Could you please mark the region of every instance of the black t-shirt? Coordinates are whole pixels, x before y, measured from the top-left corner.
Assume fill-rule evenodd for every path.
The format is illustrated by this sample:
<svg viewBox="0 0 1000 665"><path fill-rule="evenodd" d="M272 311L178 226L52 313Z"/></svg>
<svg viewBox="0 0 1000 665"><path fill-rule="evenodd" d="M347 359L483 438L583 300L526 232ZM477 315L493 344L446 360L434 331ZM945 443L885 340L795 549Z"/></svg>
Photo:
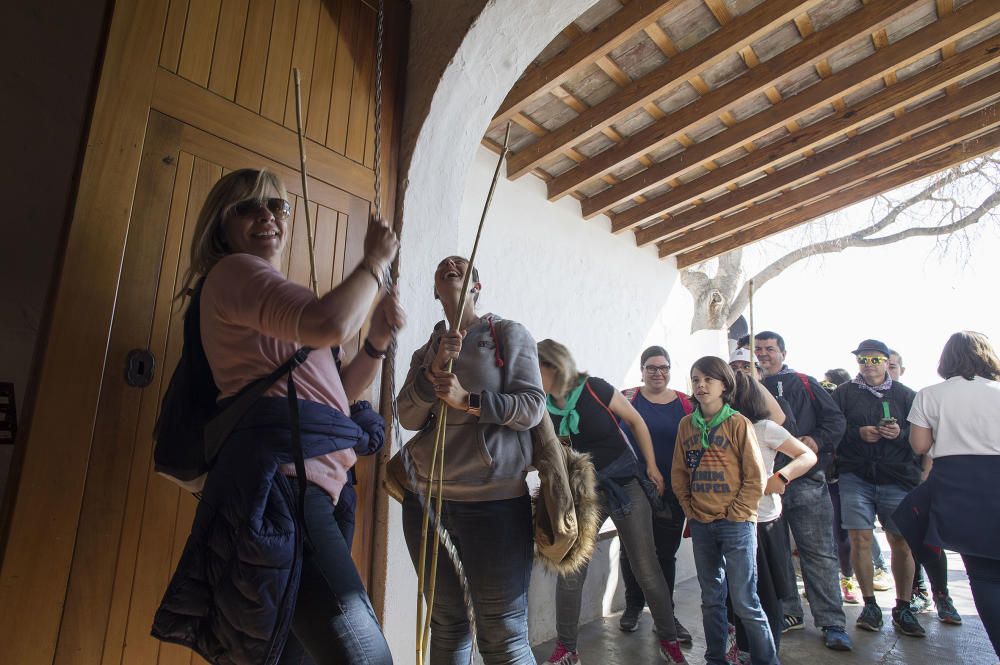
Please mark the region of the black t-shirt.
<svg viewBox="0 0 1000 665"><path fill-rule="evenodd" d="M615 388L602 379L590 376L575 407L580 417L579 426L579 433L570 436L570 442L574 449L590 454L596 469L600 470L618 458L626 449L626 441L615 419L607 408L615 392ZM557 433L563 416L550 414Z"/></svg>

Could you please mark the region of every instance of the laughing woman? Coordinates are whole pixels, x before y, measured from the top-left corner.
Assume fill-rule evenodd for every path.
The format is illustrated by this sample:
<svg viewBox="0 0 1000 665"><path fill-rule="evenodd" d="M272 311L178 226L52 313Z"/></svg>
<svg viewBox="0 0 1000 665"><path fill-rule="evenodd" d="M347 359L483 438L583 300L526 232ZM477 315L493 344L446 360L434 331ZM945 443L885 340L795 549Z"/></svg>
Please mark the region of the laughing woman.
<svg viewBox="0 0 1000 665"><path fill-rule="evenodd" d="M284 186L272 172L244 169L228 173L213 186L198 216L185 288L196 282L187 316L200 315L200 344L223 403L247 385L268 376L305 347L314 349L293 373L274 381L239 421L223 445L208 476L183 555L154 621L153 636L193 648L209 662L237 665L299 665L307 654L315 664L391 664L392 659L350 552L351 516L344 508L356 454L372 453L371 437L384 424L370 409L349 407L371 383L394 329L404 322L395 296L384 297L375 308L365 350L340 370L332 350L358 333L375 301L384 271L399 249L396 236L385 223L373 220L368 227L361 264L321 298L279 272L291 208Z"/></svg>
<svg viewBox="0 0 1000 665"><path fill-rule="evenodd" d="M659 563L651 527L652 513L649 499L640 482L643 468L660 496L664 491L664 480L657 466L649 431L642 417L623 395L605 381L578 371L568 348L548 338L537 345L544 389L548 396L547 406L557 433L577 451L590 454L597 474L601 514L600 523L610 516L626 549L637 581L649 605L658 634L661 657L669 663L686 663L678 642L669 587ZM584 581L588 571L586 566L576 573L559 576L557 583L556 612L558 644L546 663L550 665L577 665L580 661L576 645ZM619 418L627 424L635 437L644 461L638 461L618 424Z"/></svg>
<svg viewBox="0 0 1000 665"><path fill-rule="evenodd" d="M472 295L466 299L457 330L448 331L444 320L436 326L427 343L415 352L398 400L400 423L404 428L421 431L406 445L421 491L427 487L435 437L438 399L449 406L445 439L444 489L441 521L460 553L474 604L479 651L486 665L535 665L528 639L527 607L533 548L531 505L525 480L533 455L529 430L540 422L545 412L534 339L522 324L490 314L480 316L474 311L481 287L476 269L472 269ZM460 583L446 553L441 553L431 617L430 665L463 665L469 662L472 640ZM449 322L456 320L469 261L453 255L440 262L434 274L434 292ZM408 490L403 497L403 531L415 568L419 563L423 510L406 474L394 480ZM438 542L432 533L427 560Z"/></svg>

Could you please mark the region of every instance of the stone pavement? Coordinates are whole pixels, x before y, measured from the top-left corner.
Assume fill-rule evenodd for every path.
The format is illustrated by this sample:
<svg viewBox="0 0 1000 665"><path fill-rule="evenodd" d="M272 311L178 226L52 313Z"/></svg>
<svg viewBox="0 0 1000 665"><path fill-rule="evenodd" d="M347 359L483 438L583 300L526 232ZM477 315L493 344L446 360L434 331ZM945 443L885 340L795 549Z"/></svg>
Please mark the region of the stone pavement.
<svg viewBox="0 0 1000 665"><path fill-rule="evenodd" d="M919 615L919 620L927 631L927 638L911 638L896 633L891 624L890 608L894 605L894 591L876 592L885 616L885 628L878 634L853 629L853 624L860 611L861 605L845 605L849 632L855 645L853 653L833 652L823 647L821 633L813 624L806 603L806 628L783 634L779 656L783 665L965 665L996 665L997 660L976 612L960 557L949 552L949 590L964 621L962 626L941 625L934 611ZM639 630L630 634L618 630L618 614L593 622L581 628L578 647L582 665L634 665L663 662L657 654L656 634L652 632L652 621L647 608L641 619ZM692 579L679 584L675 594L678 617L694 636L694 645L684 650L690 665L703 665L704 639L701 625L699 588L696 580ZM553 641L535 647L534 652L540 664L548 657L554 645Z"/></svg>

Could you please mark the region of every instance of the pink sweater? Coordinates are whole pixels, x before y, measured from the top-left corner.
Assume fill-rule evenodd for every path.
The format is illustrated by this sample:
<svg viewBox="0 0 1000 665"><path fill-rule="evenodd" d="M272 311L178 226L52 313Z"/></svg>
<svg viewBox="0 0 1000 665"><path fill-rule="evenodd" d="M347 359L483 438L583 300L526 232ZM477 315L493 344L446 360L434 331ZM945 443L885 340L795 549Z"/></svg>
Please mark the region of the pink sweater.
<svg viewBox="0 0 1000 665"><path fill-rule="evenodd" d="M205 281L201 298L201 332L203 345L222 399L232 396L249 383L268 374L286 361L301 345L298 341L298 326L303 309L316 298L309 289L286 279L273 265L260 257L238 252L223 258L210 271ZM299 398L327 405L349 415L348 401L332 353L327 349L315 349L294 373L296 388ZM346 479L346 472L355 462L352 450L306 460L306 478L323 488L336 502ZM280 378L267 390L266 396L287 396L286 381ZM285 475L294 476L294 465L286 464L281 469Z"/></svg>

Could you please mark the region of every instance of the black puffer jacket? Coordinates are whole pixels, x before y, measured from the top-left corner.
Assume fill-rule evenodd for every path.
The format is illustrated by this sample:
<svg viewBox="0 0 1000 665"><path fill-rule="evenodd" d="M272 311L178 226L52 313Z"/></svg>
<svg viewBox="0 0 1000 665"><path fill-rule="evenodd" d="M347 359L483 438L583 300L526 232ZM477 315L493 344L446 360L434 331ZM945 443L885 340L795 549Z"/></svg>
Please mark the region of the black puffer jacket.
<svg viewBox="0 0 1000 665"><path fill-rule="evenodd" d="M920 466L919 457L913 453L908 440L910 425L907 419L916 392L895 380L880 399L866 389L851 382L840 385L833 394L834 399L847 418L847 429L837 452L837 465L839 473L852 473L872 484L897 484L908 490L917 486L920 478ZM901 429L900 435L894 440L881 438L875 443L869 443L861 439L859 429L863 426L878 426L884 414L883 401L887 403L890 415L895 418Z"/></svg>
<svg viewBox="0 0 1000 665"><path fill-rule="evenodd" d="M288 400L280 397L264 397L251 409L228 439L209 474L182 557L154 619L152 636L189 647L214 665L273 665L280 658L289 630L300 578L303 535L297 525L297 499L287 478L277 471L280 464L294 461ZM358 409L350 418L325 405L299 399L301 438L304 457L309 458L352 447L361 454L373 452L382 446L385 422L370 407Z"/></svg>

